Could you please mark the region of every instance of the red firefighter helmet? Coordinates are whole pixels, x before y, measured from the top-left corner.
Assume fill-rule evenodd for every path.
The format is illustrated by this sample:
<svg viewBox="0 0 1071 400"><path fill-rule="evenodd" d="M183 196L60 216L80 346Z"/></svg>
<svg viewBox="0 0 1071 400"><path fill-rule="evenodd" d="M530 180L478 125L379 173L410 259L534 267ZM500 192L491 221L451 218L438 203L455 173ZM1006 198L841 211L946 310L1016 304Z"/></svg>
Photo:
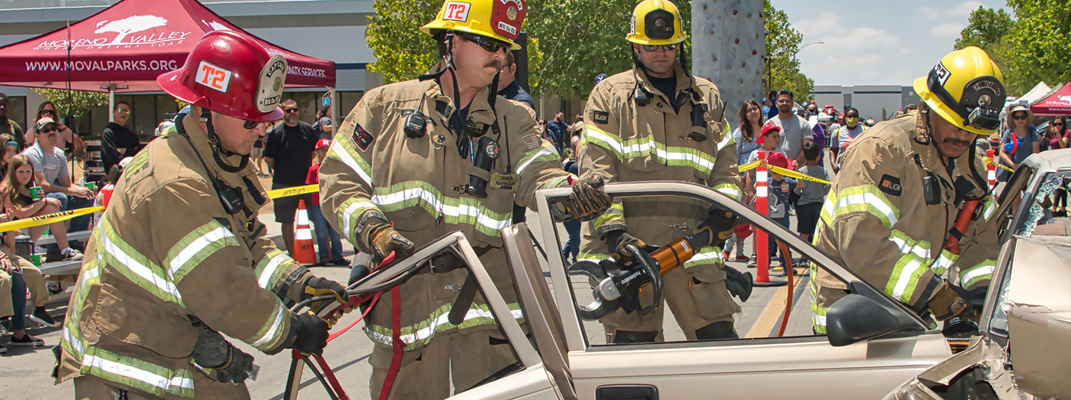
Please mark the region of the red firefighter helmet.
<svg viewBox="0 0 1071 400"><path fill-rule="evenodd" d="M271 55L251 38L233 31L217 31L208 32L194 47L182 68L159 75L156 81L164 91L181 100L219 113L246 120L261 121L271 121L281 119L284 113L279 108L287 71L287 62L281 55Z"/></svg>

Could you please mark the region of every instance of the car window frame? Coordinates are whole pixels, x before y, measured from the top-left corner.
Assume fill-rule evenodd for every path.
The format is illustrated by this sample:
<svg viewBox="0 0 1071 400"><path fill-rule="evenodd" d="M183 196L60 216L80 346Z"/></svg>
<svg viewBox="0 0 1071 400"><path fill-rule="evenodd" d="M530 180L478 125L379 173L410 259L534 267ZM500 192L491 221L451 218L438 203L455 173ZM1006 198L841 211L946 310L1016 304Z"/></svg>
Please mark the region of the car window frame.
<svg viewBox="0 0 1071 400"><path fill-rule="evenodd" d="M883 290L876 288L820 250L779 224L737 200L703 185L681 182L618 182L605 185L604 189L611 197L622 198L650 195L665 195L682 196L709 202L744 217L758 229L764 230L813 262L848 285L864 285L873 290L858 293L900 312L914 320L921 332L932 332L925 320L906 306L885 294ZM569 351L587 351L600 346L591 346L576 310L576 296L571 285L556 285L553 289L561 313ZM540 227L554 226L555 221L549 211L555 202L565 201L572 190L568 187L537 191L536 196ZM547 257L553 282L569 282L564 263L560 257ZM562 243L556 229L542 229L543 243L556 244ZM787 338L755 338L755 340L771 340ZM734 340L726 340L724 344L731 344ZM813 338L825 336L805 336L805 338ZM702 342L707 346L712 342ZM552 250L547 254L556 254ZM657 343L661 346L669 343Z"/></svg>

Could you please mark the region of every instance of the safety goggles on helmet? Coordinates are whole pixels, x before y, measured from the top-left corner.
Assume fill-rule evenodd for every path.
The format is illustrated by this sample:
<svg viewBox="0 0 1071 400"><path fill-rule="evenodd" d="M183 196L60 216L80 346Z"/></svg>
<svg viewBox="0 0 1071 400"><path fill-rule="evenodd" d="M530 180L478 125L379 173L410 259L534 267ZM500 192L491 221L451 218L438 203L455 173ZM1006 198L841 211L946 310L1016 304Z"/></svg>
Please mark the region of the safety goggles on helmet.
<svg viewBox="0 0 1071 400"><path fill-rule="evenodd" d="M510 50L510 44L488 37L471 34L463 32L456 32L455 34L468 41L475 43L485 50L491 53L495 53L501 50L504 52Z"/></svg>
<svg viewBox="0 0 1071 400"><path fill-rule="evenodd" d="M941 79L943 64L939 63L930 73L927 79L927 85L930 91L944 104L963 119L963 125L965 125L984 130L995 130L1000 127L999 109L988 108L994 105L996 100L1000 100L998 106L1002 106L1005 97L1002 83L996 78L992 76L980 76L967 83L958 103L942 84Z"/></svg>
<svg viewBox="0 0 1071 400"><path fill-rule="evenodd" d="M653 52L657 51L661 47L665 51L675 51L679 45L675 43L674 44L652 45L643 45L644 50L649 52Z"/></svg>

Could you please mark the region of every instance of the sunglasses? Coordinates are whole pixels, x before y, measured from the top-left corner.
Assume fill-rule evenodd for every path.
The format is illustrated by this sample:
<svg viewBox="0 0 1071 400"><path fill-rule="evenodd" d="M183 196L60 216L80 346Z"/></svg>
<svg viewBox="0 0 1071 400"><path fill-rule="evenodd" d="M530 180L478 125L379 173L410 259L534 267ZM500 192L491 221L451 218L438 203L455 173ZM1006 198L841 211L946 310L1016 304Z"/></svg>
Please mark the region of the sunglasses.
<svg viewBox="0 0 1071 400"><path fill-rule="evenodd" d="M679 44L666 44L662 45L643 45L644 50L649 52L653 52L657 51L661 47L665 51L675 51Z"/></svg>
<svg viewBox="0 0 1071 400"><path fill-rule="evenodd" d="M503 51L509 51L510 48L510 44L494 39L487 37L460 32L456 32L460 37L468 41L475 43L488 52L495 53L501 49Z"/></svg>
<svg viewBox="0 0 1071 400"><path fill-rule="evenodd" d="M52 127L51 128L47 127L45 128L43 128L38 131L40 133L49 133L58 131L56 128Z"/></svg>
<svg viewBox="0 0 1071 400"><path fill-rule="evenodd" d="M1013 119L1018 120L1023 120L1027 119L1027 116L1025 115L1019 114L1021 115L1015 115L1014 114Z"/></svg>
<svg viewBox="0 0 1071 400"><path fill-rule="evenodd" d="M1066 124L1062 123L1054 123L1051 125L1056 126L1063 126Z"/></svg>
<svg viewBox="0 0 1071 400"><path fill-rule="evenodd" d="M51 114L55 115L55 110L49 110L45 109L47 110L41 110L41 114Z"/></svg>
<svg viewBox="0 0 1071 400"><path fill-rule="evenodd" d="M293 112L297 112L298 110L299 109L295 107L293 108L287 108L283 110L288 113Z"/></svg>
<svg viewBox="0 0 1071 400"><path fill-rule="evenodd" d="M116 113L119 114L129 114L130 112L130 110L128 109L117 109Z"/></svg>
<svg viewBox="0 0 1071 400"><path fill-rule="evenodd" d="M254 129L263 123L263 121L244 120L243 127L248 130Z"/></svg>

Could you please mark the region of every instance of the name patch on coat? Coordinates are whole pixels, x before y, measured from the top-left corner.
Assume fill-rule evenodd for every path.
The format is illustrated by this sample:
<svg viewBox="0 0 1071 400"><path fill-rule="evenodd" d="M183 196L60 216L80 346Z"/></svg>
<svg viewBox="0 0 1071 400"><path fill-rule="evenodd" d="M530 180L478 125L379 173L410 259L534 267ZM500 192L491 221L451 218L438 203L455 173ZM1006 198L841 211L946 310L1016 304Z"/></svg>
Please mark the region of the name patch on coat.
<svg viewBox="0 0 1071 400"><path fill-rule="evenodd" d="M374 137L363 128L359 123L355 122L354 125L354 130L352 134L351 138L355 145L362 151L366 151L370 145L374 142Z"/></svg>
<svg viewBox="0 0 1071 400"><path fill-rule="evenodd" d="M882 176L882 177L879 183L879 189L888 194L896 196L900 196L902 192L902 187L900 179L887 174Z"/></svg>
<svg viewBox="0 0 1071 400"><path fill-rule="evenodd" d="M593 117L595 123L602 124L608 124L609 113L605 111L597 110L593 110Z"/></svg>

